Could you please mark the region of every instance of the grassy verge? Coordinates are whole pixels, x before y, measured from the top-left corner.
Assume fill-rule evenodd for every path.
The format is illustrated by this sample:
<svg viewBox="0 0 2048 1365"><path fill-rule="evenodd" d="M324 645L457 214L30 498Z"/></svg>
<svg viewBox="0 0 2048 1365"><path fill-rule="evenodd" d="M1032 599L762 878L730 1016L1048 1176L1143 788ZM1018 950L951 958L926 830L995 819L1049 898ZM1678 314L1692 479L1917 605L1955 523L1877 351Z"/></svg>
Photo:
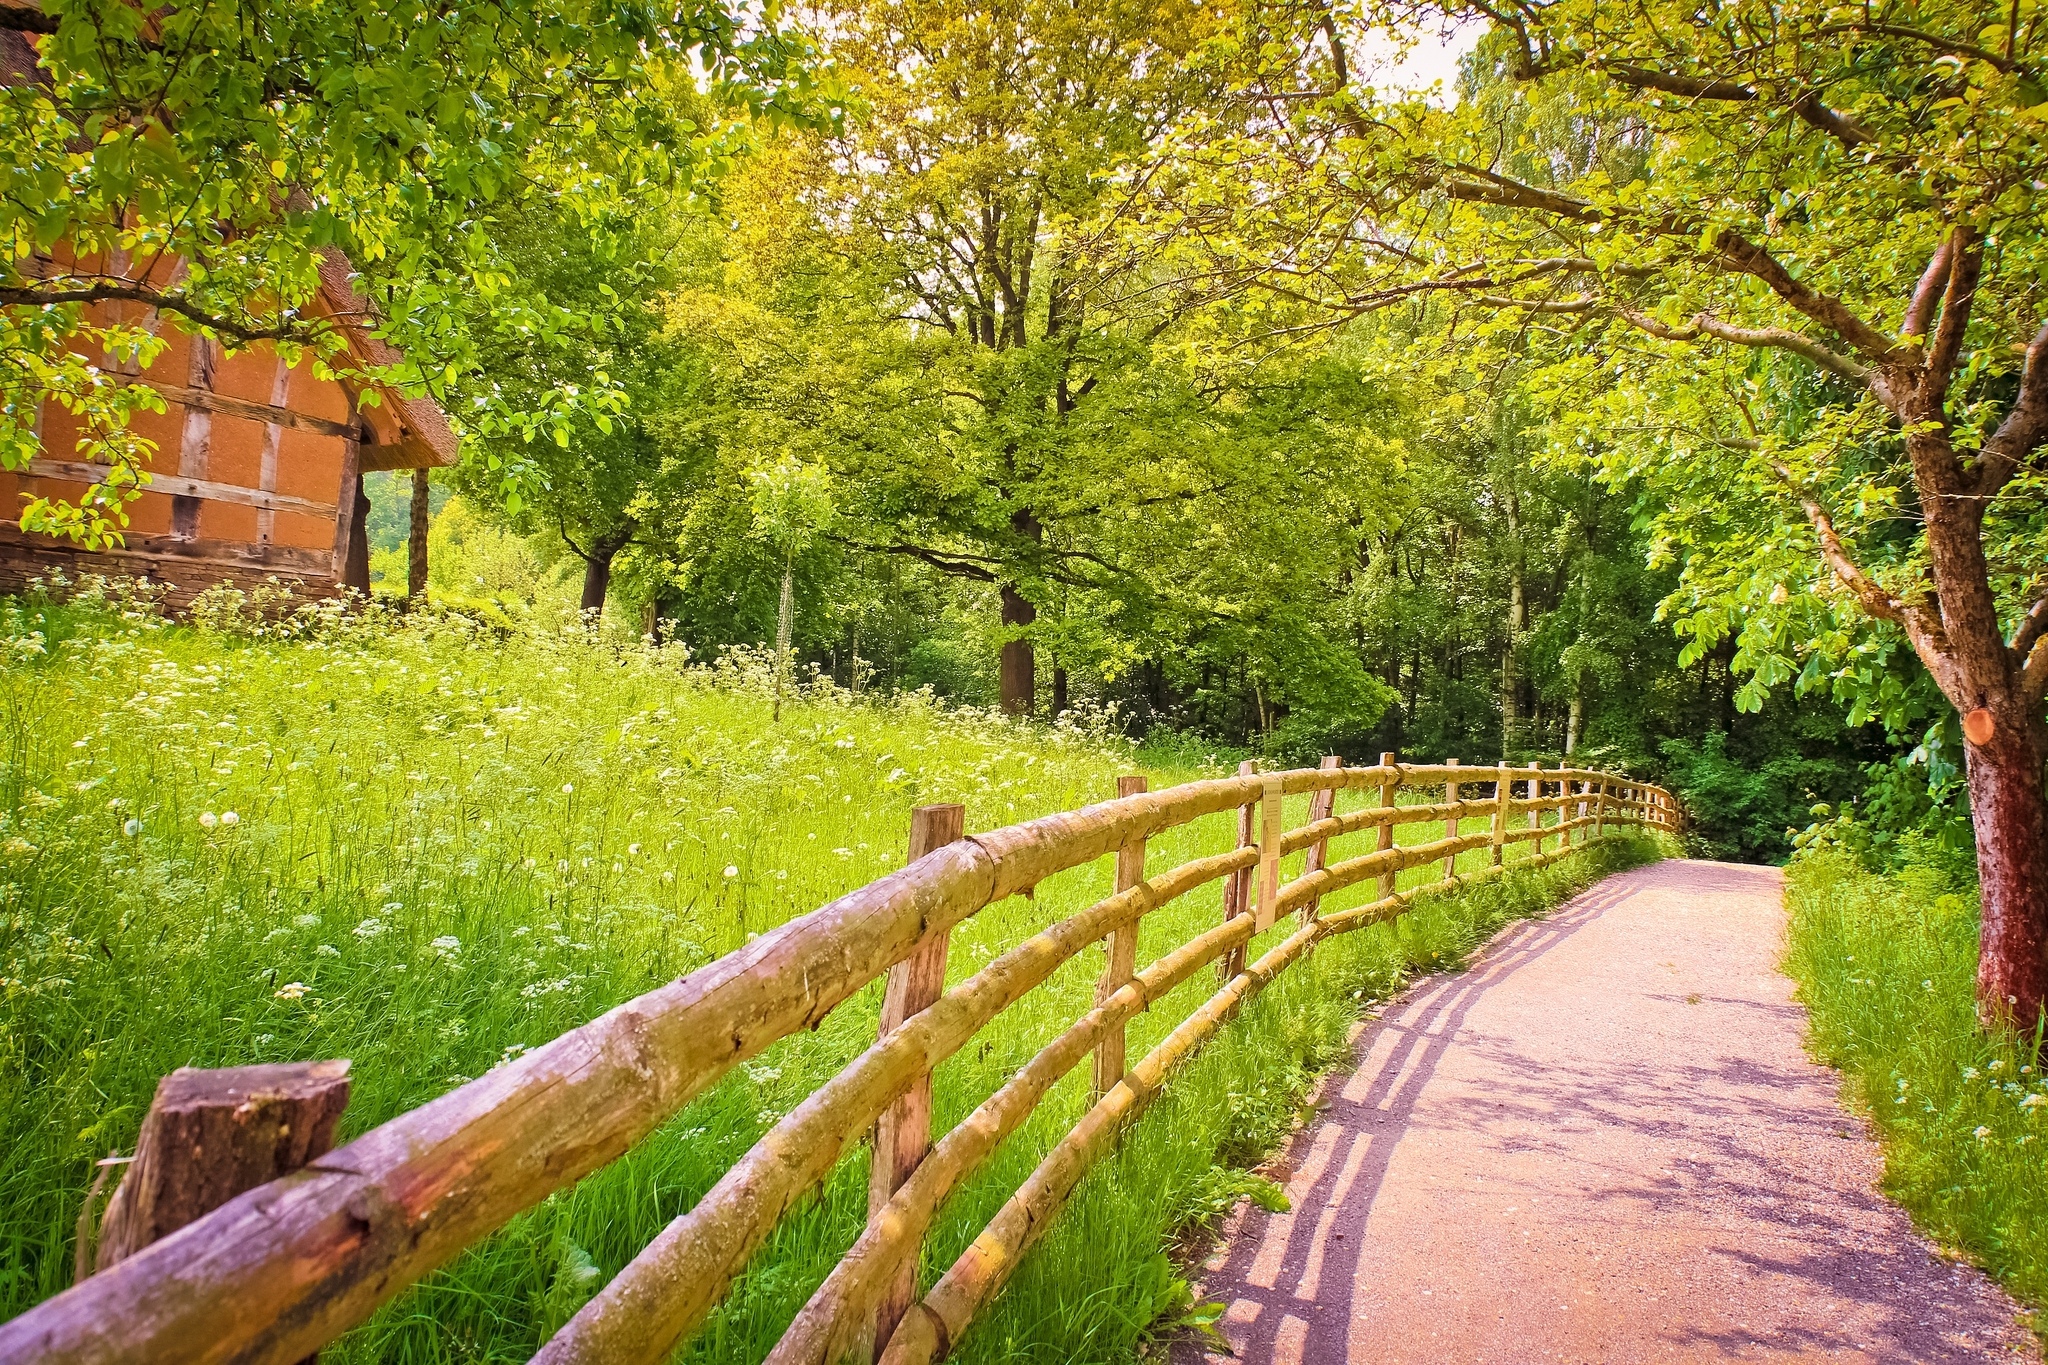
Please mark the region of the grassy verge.
<svg viewBox="0 0 2048 1365"><path fill-rule="evenodd" d="M921 801L964 800L969 829L985 829L1101 799L1146 757L1110 734L944 709L923 696L859 699L824 684L806 687L772 724L764 675L744 664L702 668L680 651L603 642L578 632L490 631L460 617L322 619L277 632L216 603L200 628L170 625L130 601L0 603L0 1317L18 1312L70 1282L73 1229L95 1159L129 1148L158 1077L175 1068L349 1056L356 1081L342 1136L357 1134L902 863L910 808ZM785 1041L717 1086L626 1157L515 1221L322 1355L333 1362L520 1361L783 1114L872 1040L880 991L870 987L812 1032ZM1129 1247L1156 1280L1159 1247L1244 1182L1226 1171L1283 1128L1308 1073L1337 1046L1352 998L1463 951L1455 912L1430 909L1406 929L1340 939L1250 1013L1218 1056L1242 1058L1181 1088L1230 1119L1189 1171L1207 1183L1131 1194ZM758 1361L864 1221L865 1159L857 1155L783 1225L682 1359ZM1091 1003L1100 954L1082 954L937 1073L938 1122L954 1123ZM1158 1295L1128 1303L1093 1251L1081 1259L1041 1256L1008 1299L988 1343L1099 1342L1104 1353L1129 1346L1135 1330L1058 1325L1092 1296L1142 1325ZM934 1266L950 1260L1087 1104L1083 1066L953 1203L930 1239ZM1108 893L1107 859L982 912L954 933L950 967L957 981L1038 928ZM1146 919L1139 956L1148 961L1217 921L1220 889L1214 885ZM1155 869L1229 847L1235 832L1226 814L1154 839ZM1152 1046L1214 987L1202 974L1131 1025L1133 1056ZM1155 787L1217 771L1186 755L1148 767ZM1435 825L1401 828L1403 844L1437 838ZM1336 910L1370 897L1363 886L1327 902Z"/></svg>
<svg viewBox="0 0 2048 1365"><path fill-rule="evenodd" d="M1813 1048L1823 1060L1845 1072L1847 1093L1867 1110L1882 1137L1886 1189L1930 1236L1980 1262L2019 1298L2038 1309L2048 1300L2048 1103L2038 1042L1990 1038L1977 1029L1974 1011L1977 929L1975 898L1930 869L1912 868L1894 878L1874 875L1837 850L1803 856L1791 868L1787 890L1792 914L1787 965L1810 1012Z"/></svg>

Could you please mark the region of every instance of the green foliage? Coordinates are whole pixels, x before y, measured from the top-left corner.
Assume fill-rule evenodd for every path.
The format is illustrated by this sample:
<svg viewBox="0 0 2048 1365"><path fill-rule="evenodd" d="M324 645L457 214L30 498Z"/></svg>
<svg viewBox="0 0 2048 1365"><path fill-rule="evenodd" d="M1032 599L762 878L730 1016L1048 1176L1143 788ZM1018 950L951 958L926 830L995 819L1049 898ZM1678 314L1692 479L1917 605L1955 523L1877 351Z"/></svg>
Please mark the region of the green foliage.
<svg viewBox="0 0 2048 1365"><path fill-rule="evenodd" d="M1820 848L1793 861L1787 886L1792 915L1787 966L1810 1013L1814 1046L1823 1059L1847 1073L1847 1086L1884 1140L1886 1193L1904 1205L1927 1235L1983 1264L2027 1305L2048 1306L2048 1189L2041 1180L2041 1144L2048 1139L2048 1091L2037 1041L1979 1029L1976 1016L1977 916L1972 884L1949 867L1911 860L1892 877L1873 874L1840 848Z"/></svg>
<svg viewBox="0 0 2048 1365"><path fill-rule="evenodd" d="M116 472L79 506L32 499L30 524L96 546L119 534L122 502L152 452L127 426L132 411L161 401L104 370L147 365L165 344L142 320L144 308L233 348L271 340L286 357L352 378L440 394L479 364L475 315L545 336L576 327L576 316L514 286L491 227L538 204L574 231L646 184L688 185L727 166L744 129L730 121L689 119L658 95L703 76L722 104L768 120L815 116L832 95L811 83L807 47L763 9L694 3L628 10L564 0L495 0L443 10L376 1L266 7L182 3L148 15L116 0L75 0L46 8L36 52L47 80L12 80L0 89L0 352L10 402L0 413L0 465L17 469L34 455L45 396L80 417L82 457L110 461ZM555 389L513 403L479 390L458 416L482 434L561 432L577 411L604 411L609 390ZM378 333L405 352L401 361L351 352L335 318L311 306L331 251L347 256ZM143 307L94 319L85 306L108 298Z"/></svg>

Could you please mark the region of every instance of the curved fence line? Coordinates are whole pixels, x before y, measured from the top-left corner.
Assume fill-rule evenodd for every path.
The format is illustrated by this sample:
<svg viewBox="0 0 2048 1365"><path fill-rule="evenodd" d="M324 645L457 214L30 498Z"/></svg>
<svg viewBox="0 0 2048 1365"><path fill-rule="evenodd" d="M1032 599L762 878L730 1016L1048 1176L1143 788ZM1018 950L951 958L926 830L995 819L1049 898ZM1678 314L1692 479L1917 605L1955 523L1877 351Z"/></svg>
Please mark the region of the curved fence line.
<svg viewBox="0 0 2048 1365"><path fill-rule="evenodd" d="M0 1361L300 1362L511 1218L615 1159L740 1063L806 1028L880 976L890 979L880 1038L782 1119L540 1349L536 1362L658 1362L703 1321L780 1219L873 1130L879 1133L868 1226L792 1323L769 1359L775 1365L878 1358L892 1365L923 1365L946 1355L1123 1127L1159 1093L1170 1072L1266 984L1329 936L1398 916L1417 895L1560 859L1616 826L1677 827L1679 811L1666 791L1595 770L1395 764L1389 754L1375 767L1305 769L1194 782L1152 793L1124 778L1118 799L962 838L957 807L921 807L909 866L852 892L260 1187L0 1326ZM1083 950L1105 940L1111 951L1095 1004L932 1147L928 1088L933 1068ZM1055 1083L1093 1054L1097 1100L921 1300L913 1280L923 1236L949 1196L1026 1120ZM946 938L959 922L1058 873L1116 854L1115 894L1034 933L950 989L943 988ZM1214 881L1224 881L1223 921L1137 970L1136 929L1143 917ZM1212 962L1221 988L1133 1066L1123 1066L1125 1023ZM1146 876L1145 841L1161 832L1225 812L1237 816L1238 848ZM1368 905L1320 915L1322 898L1376 878L1379 894ZM1289 913L1300 925L1247 966L1246 946ZM1443 820L1445 838L1396 847L1395 826ZM1373 831L1374 851L1329 863L1330 840ZM1284 829L1283 798L1310 793L1309 823ZM1398 872L1437 863L1442 879L1397 892ZM1340 791L1377 791L1379 804L1337 815ZM1492 862L1478 873L1456 873L1457 854L1491 847ZM1443 801L1400 806L1400 791L1442 787ZM1303 874L1282 882L1282 858L1307 851ZM1527 841L1535 852L1510 861L1505 850ZM1459 821L1477 819L1485 831L1459 835Z"/></svg>

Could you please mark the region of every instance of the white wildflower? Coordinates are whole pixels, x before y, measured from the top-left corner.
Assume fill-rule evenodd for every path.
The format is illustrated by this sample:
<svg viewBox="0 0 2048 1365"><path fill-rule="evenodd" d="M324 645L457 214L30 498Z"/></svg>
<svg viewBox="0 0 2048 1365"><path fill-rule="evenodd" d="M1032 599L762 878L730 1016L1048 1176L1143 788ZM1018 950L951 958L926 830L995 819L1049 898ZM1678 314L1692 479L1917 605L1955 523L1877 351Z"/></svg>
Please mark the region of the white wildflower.
<svg viewBox="0 0 2048 1365"><path fill-rule="evenodd" d="M737 878L739 874L739 870L736 865L728 865L723 869L723 874L727 879Z"/></svg>
<svg viewBox="0 0 2048 1365"><path fill-rule="evenodd" d="M304 982L293 981L279 988L274 993L274 998L296 1001L304 997L309 989Z"/></svg>
<svg viewBox="0 0 2048 1365"><path fill-rule="evenodd" d="M198 818L198 822L203 828L211 830L218 824L218 818L212 811L205 811Z"/></svg>

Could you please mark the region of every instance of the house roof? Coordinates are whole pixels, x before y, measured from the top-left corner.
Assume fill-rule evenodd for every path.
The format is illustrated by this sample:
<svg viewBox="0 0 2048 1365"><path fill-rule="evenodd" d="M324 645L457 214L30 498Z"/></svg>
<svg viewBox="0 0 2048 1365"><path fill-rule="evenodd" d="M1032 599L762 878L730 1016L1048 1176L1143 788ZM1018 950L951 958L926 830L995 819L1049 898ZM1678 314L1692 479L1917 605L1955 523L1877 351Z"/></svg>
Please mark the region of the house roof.
<svg viewBox="0 0 2048 1365"><path fill-rule="evenodd" d="M354 287L355 267L340 250L329 248L323 252L319 266L322 294L343 328L351 348L361 360L373 365L394 365L404 361L401 351L369 330L375 309ZM450 466L457 462L460 442L441 407L430 398L410 398L392 388L381 389L409 436L417 440L432 457L389 467Z"/></svg>

